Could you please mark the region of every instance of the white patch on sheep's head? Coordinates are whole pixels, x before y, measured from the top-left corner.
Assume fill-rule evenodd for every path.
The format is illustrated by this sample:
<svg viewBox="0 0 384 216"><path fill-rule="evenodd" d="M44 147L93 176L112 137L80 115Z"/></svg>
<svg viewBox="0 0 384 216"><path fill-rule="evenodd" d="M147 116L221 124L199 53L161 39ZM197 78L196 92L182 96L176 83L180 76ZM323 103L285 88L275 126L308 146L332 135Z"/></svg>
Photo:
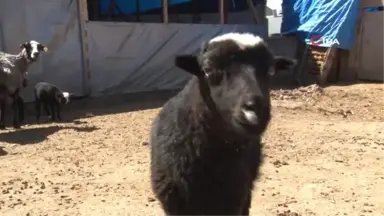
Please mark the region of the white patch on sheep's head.
<svg viewBox="0 0 384 216"><path fill-rule="evenodd" d="M65 104L68 104L70 99L70 93L66 92L62 92L63 97L65 101Z"/></svg>
<svg viewBox="0 0 384 216"><path fill-rule="evenodd" d="M30 61L34 62L38 60L41 52L47 52L48 50L48 48L36 41L32 40L31 41L21 44L20 47L25 52L26 58Z"/></svg>
<svg viewBox="0 0 384 216"><path fill-rule="evenodd" d="M0 67L1 70L7 74L10 74L11 73L11 69L7 67Z"/></svg>
<svg viewBox="0 0 384 216"><path fill-rule="evenodd" d="M234 32L232 33L227 33L213 38L208 42L211 44L217 42L222 42L230 40L235 42L241 49L250 48L254 47L265 42L264 41L261 37L248 33L238 33Z"/></svg>

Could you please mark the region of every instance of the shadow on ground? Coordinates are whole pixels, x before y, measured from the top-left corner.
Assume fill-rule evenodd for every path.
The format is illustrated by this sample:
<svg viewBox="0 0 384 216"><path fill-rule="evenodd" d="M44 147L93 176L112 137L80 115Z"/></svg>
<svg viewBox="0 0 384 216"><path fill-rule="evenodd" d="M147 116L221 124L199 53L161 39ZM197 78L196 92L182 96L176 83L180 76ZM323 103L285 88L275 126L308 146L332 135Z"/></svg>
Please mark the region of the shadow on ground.
<svg viewBox="0 0 384 216"><path fill-rule="evenodd" d="M140 93L105 96L94 98L87 98L79 100L75 100L65 107L62 108L62 117L65 122L72 122L76 124L76 120L89 117L96 116L129 112L150 109L161 108L169 99L180 91L181 90L175 90L152 92L146 92ZM32 103L26 103L26 124L36 124L34 107ZM276 82L271 86L271 90L276 90L280 89L291 90L300 86L286 83L284 84ZM326 86L343 86L356 84L367 83L362 81L360 82L344 82L330 83Z"/></svg>
<svg viewBox="0 0 384 216"><path fill-rule="evenodd" d="M140 93L119 95L105 96L94 98L86 98L84 99L71 101L71 103L62 108L62 118L64 122L72 122L76 124L76 120L83 118L95 116L137 111L142 110L159 108L163 106L168 99L169 99L181 90L174 90L172 91L146 92ZM36 124L35 112L33 103L26 103L25 107L26 119L23 124ZM42 119L47 118L46 116L42 116Z"/></svg>
<svg viewBox="0 0 384 216"><path fill-rule="evenodd" d="M36 144L41 142L47 139L49 135L51 135L61 130L66 129L71 129L75 130L79 132L91 132L100 128L94 127L95 126L88 127L60 126L55 125L55 126L42 127L38 128L24 128L20 130L17 130L8 132L0 133L0 140L3 142L22 145L32 144ZM1 148L0 150L0 156L1 154Z"/></svg>

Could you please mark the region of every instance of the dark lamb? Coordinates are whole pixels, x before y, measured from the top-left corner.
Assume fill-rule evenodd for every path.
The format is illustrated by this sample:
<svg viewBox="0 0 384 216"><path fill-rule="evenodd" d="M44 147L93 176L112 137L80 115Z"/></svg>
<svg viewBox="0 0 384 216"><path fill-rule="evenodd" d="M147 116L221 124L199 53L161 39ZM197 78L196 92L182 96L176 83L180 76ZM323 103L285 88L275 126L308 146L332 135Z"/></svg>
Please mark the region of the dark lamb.
<svg viewBox="0 0 384 216"><path fill-rule="evenodd" d="M63 92L59 90L59 88L55 85L45 82L41 82L36 85L34 90L35 96L35 97L36 118L38 122L40 119L41 110L41 106L42 104L44 108L47 115L50 115L52 121L56 121L56 115L58 120L62 120L61 117L61 105L66 104L68 104L70 99L71 94L67 92Z"/></svg>
<svg viewBox="0 0 384 216"><path fill-rule="evenodd" d="M180 55L175 57L175 66L193 75L191 79L184 89L166 103L155 119L152 125L150 141L151 151L151 163L150 167L152 188L166 215L249 215L252 196L253 183L257 179L262 160L261 136L268 126L271 116L270 112L269 79L278 71L287 69L296 65L296 60L278 56L273 56L263 39L250 33L229 33L218 36L203 44L198 55Z"/></svg>

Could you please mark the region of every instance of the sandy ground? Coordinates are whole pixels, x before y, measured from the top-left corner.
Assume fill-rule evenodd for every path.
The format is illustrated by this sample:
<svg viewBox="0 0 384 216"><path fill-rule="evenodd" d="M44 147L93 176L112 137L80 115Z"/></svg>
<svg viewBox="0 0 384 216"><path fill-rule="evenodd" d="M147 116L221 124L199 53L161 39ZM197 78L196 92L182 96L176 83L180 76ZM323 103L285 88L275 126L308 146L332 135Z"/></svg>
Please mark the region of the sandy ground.
<svg viewBox="0 0 384 216"><path fill-rule="evenodd" d="M383 84L355 84L357 85L329 87L323 90L313 87L291 91L273 91L273 120L264 138L265 144L265 161L262 167L262 173L254 191L251 215L352 215L384 215L384 130ZM117 108L109 108L110 114L91 116L98 111L84 108L83 118L78 118L75 122L55 124L47 123L26 125L23 130L15 131L11 129L0 131L0 215L159 215L163 214L151 191L149 180L149 159L148 134L151 122L159 108L128 112L130 105L126 104ZM69 118L68 113L62 115ZM85 117L84 112L89 112Z"/></svg>

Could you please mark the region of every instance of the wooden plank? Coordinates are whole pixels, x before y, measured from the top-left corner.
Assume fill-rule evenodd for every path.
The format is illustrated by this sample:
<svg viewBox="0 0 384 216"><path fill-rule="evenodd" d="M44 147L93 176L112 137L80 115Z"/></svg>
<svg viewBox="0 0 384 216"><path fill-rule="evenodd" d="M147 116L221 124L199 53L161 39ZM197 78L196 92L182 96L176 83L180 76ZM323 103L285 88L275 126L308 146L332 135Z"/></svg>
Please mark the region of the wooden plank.
<svg viewBox="0 0 384 216"><path fill-rule="evenodd" d="M140 22L141 20L140 14L141 16L140 7L140 0L136 0L136 9L135 13L136 17L136 22Z"/></svg>
<svg viewBox="0 0 384 216"><path fill-rule="evenodd" d="M167 23L166 24L169 22L168 13L168 0L162 0L162 11L163 23Z"/></svg>
<svg viewBox="0 0 384 216"><path fill-rule="evenodd" d="M219 8L220 20L220 24L227 24L228 22L228 8L227 6L228 0L219 0Z"/></svg>
<svg viewBox="0 0 384 216"><path fill-rule="evenodd" d="M86 25L85 24L88 20L88 13L87 0L77 0L78 6L79 21L80 29L80 36L82 48L81 46L82 58L82 60L84 72L84 79L83 79L85 91L86 95L89 95L91 93L91 89L89 83L91 76L89 62L89 55L88 44L86 39L87 33Z"/></svg>
<svg viewBox="0 0 384 216"><path fill-rule="evenodd" d="M325 63L322 69L321 70L320 74L318 78L319 85L323 85L326 84L328 76L329 73L332 65L337 53L337 48L329 48L327 51L325 59Z"/></svg>
<svg viewBox="0 0 384 216"><path fill-rule="evenodd" d="M192 0L192 12L193 10L192 15L193 13L192 18L192 23L200 23L201 21L201 16L199 10L201 3L202 0Z"/></svg>

